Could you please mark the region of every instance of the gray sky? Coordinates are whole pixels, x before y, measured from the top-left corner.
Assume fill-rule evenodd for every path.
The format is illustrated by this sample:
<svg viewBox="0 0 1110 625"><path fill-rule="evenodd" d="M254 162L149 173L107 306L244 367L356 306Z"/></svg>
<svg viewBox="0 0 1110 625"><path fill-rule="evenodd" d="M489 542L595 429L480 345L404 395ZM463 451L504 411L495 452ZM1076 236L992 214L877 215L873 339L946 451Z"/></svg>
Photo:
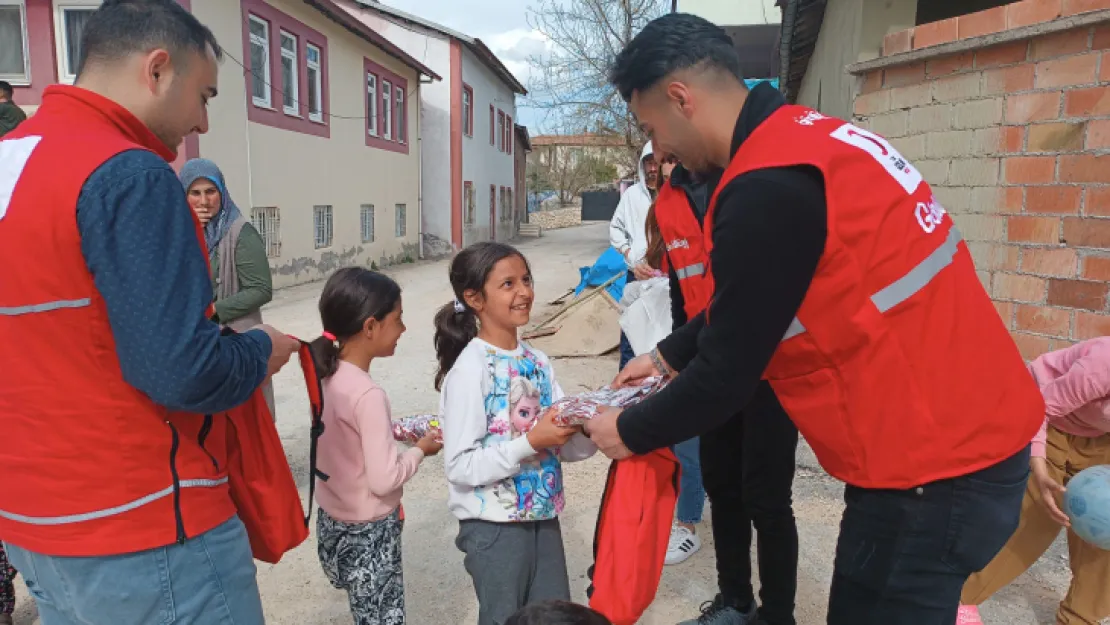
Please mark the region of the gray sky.
<svg viewBox="0 0 1110 625"><path fill-rule="evenodd" d="M527 61L528 56L543 51L544 41L529 29L526 10L534 4L532 0L382 0L385 4L443 25L471 36L482 39L518 79L527 86L529 77ZM536 115L531 111L521 107L522 102L518 100L518 123L531 126L530 131L535 134Z"/></svg>

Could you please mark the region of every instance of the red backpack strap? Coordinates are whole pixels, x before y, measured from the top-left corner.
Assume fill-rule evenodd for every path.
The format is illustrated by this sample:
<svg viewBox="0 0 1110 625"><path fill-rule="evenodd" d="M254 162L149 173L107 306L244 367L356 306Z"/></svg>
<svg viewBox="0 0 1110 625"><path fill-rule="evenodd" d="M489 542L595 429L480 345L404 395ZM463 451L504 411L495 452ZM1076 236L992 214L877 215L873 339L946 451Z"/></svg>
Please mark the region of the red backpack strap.
<svg viewBox="0 0 1110 625"><path fill-rule="evenodd" d="M308 342L300 341L300 347L298 353L300 365L304 376L309 398L311 411L310 444L309 473L309 496L304 525L308 526L311 519L316 477L328 482L329 476L317 469L317 458L318 440L325 430L322 418L324 407L324 397L321 378L318 374L317 365Z"/></svg>

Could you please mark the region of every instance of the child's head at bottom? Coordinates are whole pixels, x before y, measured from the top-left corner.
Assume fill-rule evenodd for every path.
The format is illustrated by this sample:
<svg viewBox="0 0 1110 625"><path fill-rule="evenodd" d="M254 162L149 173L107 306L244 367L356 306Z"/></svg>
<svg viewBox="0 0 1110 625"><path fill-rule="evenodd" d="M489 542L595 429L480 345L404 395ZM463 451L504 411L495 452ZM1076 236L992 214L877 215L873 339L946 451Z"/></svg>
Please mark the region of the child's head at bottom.
<svg viewBox="0 0 1110 625"><path fill-rule="evenodd" d="M599 613L585 606L565 601L548 601L527 606L522 609L508 619L504 625L611 625L610 621Z"/></svg>

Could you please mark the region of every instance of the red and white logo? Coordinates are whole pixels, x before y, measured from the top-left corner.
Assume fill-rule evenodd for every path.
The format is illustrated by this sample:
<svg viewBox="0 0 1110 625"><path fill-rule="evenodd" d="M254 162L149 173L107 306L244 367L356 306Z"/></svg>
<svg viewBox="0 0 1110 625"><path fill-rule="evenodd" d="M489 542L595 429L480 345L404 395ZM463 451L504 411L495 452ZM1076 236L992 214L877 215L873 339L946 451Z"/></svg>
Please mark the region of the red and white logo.
<svg viewBox="0 0 1110 625"><path fill-rule="evenodd" d="M946 211L936 200L934 196L927 202L917 202L915 210L915 216L922 229L927 233L933 233L942 222Z"/></svg>
<svg viewBox="0 0 1110 625"><path fill-rule="evenodd" d="M830 134L834 138L867 152L901 185L908 194L912 194L923 181L921 174L885 139L878 135L846 123Z"/></svg>
<svg viewBox="0 0 1110 625"><path fill-rule="evenodd" d="M689 247L688 240L684 238L685 239L677 239L670 242L666 244L666 250L669 252L676 249L688 249Z"/></svg>
<svg viewBox="0 0 1110 625"><path fill-rule="evenodd" d="M829 119L829 117L816 111L811 110L802 115L795 118L795 122L804 126L813 126L815 122Z"/></svg>

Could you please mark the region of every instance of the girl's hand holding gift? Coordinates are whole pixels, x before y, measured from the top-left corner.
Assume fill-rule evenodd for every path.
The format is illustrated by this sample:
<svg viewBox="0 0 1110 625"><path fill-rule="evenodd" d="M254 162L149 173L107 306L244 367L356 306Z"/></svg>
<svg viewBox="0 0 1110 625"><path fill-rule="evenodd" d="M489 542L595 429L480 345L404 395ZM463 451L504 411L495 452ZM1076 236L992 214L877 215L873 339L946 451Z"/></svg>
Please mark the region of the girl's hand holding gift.
<svg viewBox="0 0 1110 625"><path fill-rule="evenodd" d="M548 410L535 424L526 436L531 447L537 451L545 449L559 447L563 445L575 434L579 432L579 428L556 425L554 411Z"/></svg>

